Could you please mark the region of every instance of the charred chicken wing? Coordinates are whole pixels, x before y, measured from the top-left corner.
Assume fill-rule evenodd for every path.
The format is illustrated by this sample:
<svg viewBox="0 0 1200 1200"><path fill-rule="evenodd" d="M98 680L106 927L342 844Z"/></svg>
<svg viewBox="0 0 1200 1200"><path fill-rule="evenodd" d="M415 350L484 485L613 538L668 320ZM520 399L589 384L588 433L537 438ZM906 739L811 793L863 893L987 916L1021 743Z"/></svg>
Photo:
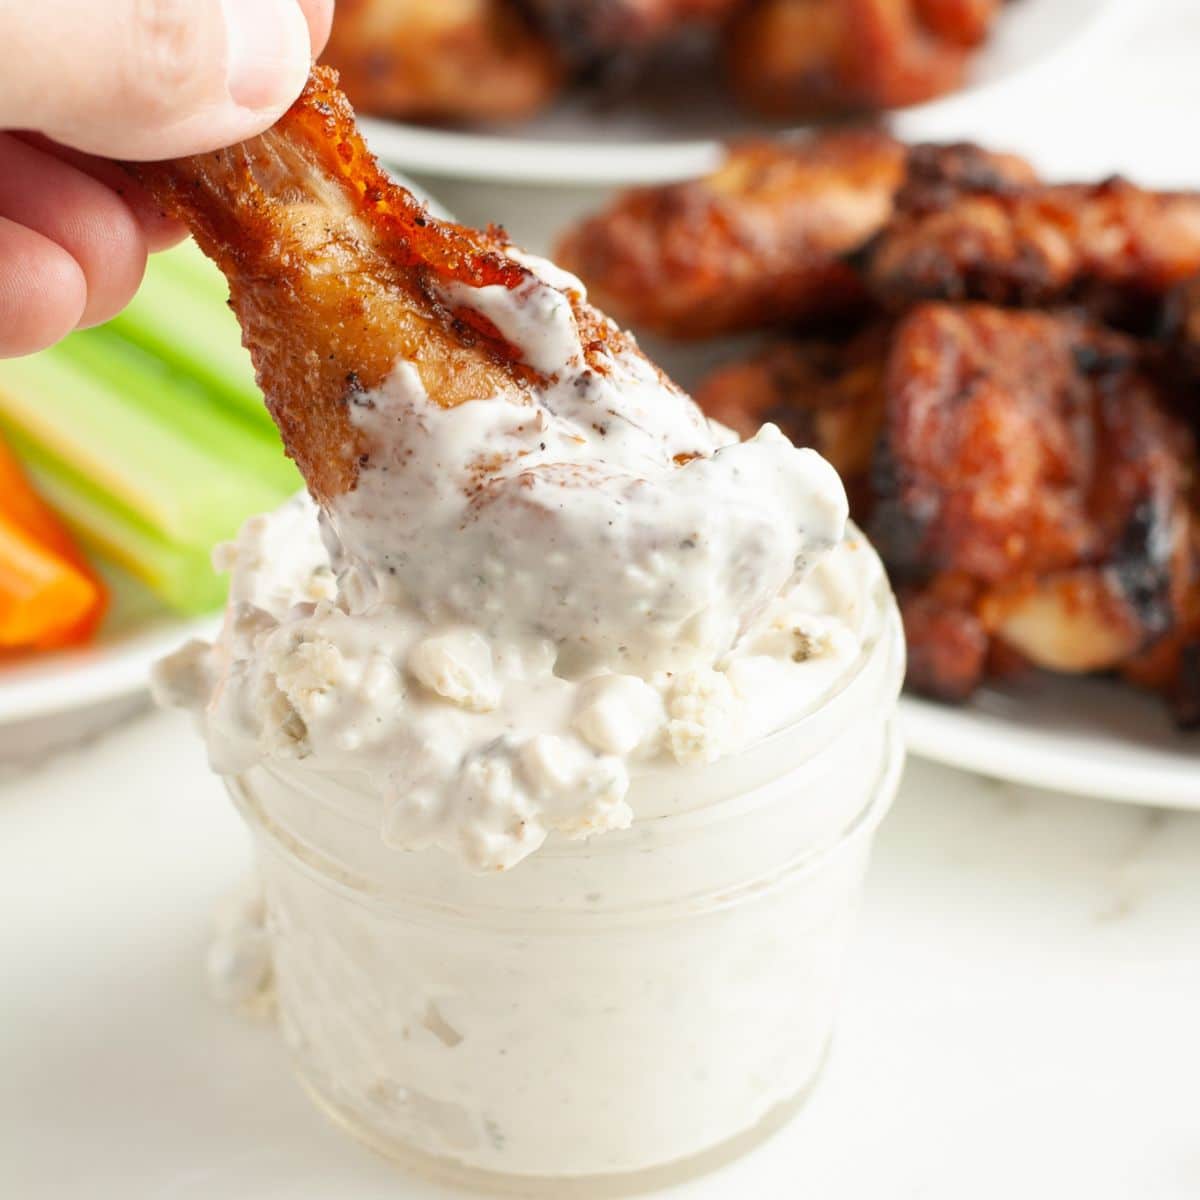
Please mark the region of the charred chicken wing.
<svg viewBox="0 0 1200 1200"><path fill-rule="evenodd" d="M1169 415L1131 340L1070 315L1015 313L979 306L926 305L900 323L889 359L884 437L876 470L872 533L897 578L910 585L916 640L938 610L966 611L985 632L1037 665L1070 673L1117 668L1178 627L1194 572L1186 498L1192 449L1187 432ZM967 671L921 677L921 662L946 667L933 652L917 655L911 683L939 694L962 698ZM956 580L952 589L937 581L949 573ZM985 662L972 650L980 672Z"/></svg>
<svg viewBox="0 0 1200 1200"><path fill-rule="evenodd" d="M895 216L865 255L867 280L875 296L890 306L899 309L922 300L976 300L1030 308L1080 302L1102 317L1135 327L1153 320L1165 295L1174 285L1200 271L1200 194L1150 192L1118 178L1100 184L997 188L981 181L937 181L936 187L918 178L899 192Z"/></svg>
<svg viewBox="0 0 1200 1200"><path fill-rule="evenodd" d="M903 148L884 133L864 130L823 136L805 141L748 142L734 147L719 170L701 180L625 192L605 211L575 227L559 242L557 260L584 279L597 303L635 327L683 338L697 338L764 325L794 322L853 306L863 298L862 287L852 270L839 259L879 230L888 215L903 169Z"/></svg>
<svg viewBox="0 0 1200 1200"><path fill-rule="evenodd" d="M993 188L1016 187L1034 181L1033 168L1015 156L989 153L969 144L905 148L880 131L860 129L801 140L754 141L733 146L719 170L700 180L626 192L602 212L570 229L558 245L558 259L583 279L600 305L635 327L673 337L691 339L772 325L824 322L863 305L863 286L849 258L884 226L891 213L895 192L904 177L928 192L943 192L968 184Z"/></svg>

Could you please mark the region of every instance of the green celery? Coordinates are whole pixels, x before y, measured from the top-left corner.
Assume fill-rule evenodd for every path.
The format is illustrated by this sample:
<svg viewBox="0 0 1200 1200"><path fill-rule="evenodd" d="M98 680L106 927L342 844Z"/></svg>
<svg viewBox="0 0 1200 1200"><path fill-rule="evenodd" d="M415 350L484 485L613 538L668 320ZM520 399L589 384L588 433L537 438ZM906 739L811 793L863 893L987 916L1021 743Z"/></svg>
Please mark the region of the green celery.
<svg viewBox="0 0 1200 1200"><path fill-rule="evenodd" d="M62 463L168 540L206 550L214 543L230 535L247 514L276 504L280 491L253 477L242 477L230 471L227 458L206 451L126 400L117 389L71 362L66 352L52 350L29 358L0 360L0 416L6 425Z"/></svg>
<svg viewBox="0 0 1200 1200"><path fill-rule="evenodd" d="M110 328L207 388L238 415L261 428L272 423L258 388L249 355L242 345L238 322L226 305L223 282L218 292L211 291L202 265L181 258L173 264L152 259L140 289L126 309L109 322Z"/></svg>
<svg viewBox="0 0 1200 1200"><path fill-rule="evenodd" d="M227 469L268 484L281 499L301 487L299 473L285 454L276 429L249 425L216 401L210 392L162 361L121 337L109 327L98 327L73 334L52 352L74 363L93 378L105 382L131 404L165 424L194 445L217 457Z"/></svg>
<svg viewBox="0 0 1200 1200"><path fill-rule="evenodd" d="M228 581L212 569L209 550L172 544L122 509L111 505L100 491L19 435L12 441L35 485L87 545L140 580L171 608L189 616L213 611L223 603Z"/></svg>

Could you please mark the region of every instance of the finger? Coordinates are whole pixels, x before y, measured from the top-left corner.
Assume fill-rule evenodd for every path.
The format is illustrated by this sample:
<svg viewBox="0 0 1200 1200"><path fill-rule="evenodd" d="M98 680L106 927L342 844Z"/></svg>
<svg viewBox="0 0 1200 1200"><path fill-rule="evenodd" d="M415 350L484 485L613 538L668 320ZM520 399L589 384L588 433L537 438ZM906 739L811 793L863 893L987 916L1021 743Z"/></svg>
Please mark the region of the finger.
<svg viewBox="0 0 1200 1200"><path fill-rule="evenodd" d="M87 297L86 280L80 267L67 251L39 233L0 216L0 358L31 353L54 343L74 329L84 310Z"/></svg>
<svg viewBox="0 0 1200 1200"><path fill-rule="evenodd" d="M82 269L86 282L86 301L78 323L87 326L107 320L122 308L135 291L144 273L147 249L138 221L123 200L104 184L72 166L8 135L0 135L0 216L43 235L66 251Z"/></svg>
<svg viewBox="0 0 1200 1200"><path fill-rule="evenodd" d="M172 246L187 236L187 228L183 223L167 215L149 193L119 164L109 159L100 158L62 145L37 134L20 133L13 136L46 154L69 164L102 183L123 200L132 212L140 227L149 252L154 253Z"/></svg>
<svg viewBox="0 0 1200 1200"><path fill-rule="evenodd" d="M4 69L0 73L0 128L34 129L74 148L110 158L152 159L197 153L239 141L262 131L277 119L302 89L312 60L308 15L319 33L324 20L325 0L307 0L304 9L297 0L106 0L40 0L36 3L0 4L0 43L4 48Z"/></svg>
<svg viewBox="0 0 1200 1200"><path fill-rule="evenodd" d="M317 58L323 51L330 34L334 13L334 0L298 0L308 23L312 57Z"/></svg>

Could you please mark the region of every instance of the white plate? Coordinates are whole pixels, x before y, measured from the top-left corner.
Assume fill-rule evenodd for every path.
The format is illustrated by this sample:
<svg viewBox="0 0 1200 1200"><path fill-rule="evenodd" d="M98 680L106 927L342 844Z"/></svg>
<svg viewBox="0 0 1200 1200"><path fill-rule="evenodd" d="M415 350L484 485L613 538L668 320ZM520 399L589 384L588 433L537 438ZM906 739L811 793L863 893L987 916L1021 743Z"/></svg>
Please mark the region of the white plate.
<svg viewBox="0 0 1200 1200"><path fill-rule="evenodd" d="M1174 728L1163 704L1154 697L1105 680L1045 676L1008 688L985 688L969 705L959 708L908 696L902 700L903 723L909 750L914 755L1004 780L1081 795L1134 803L1200 810L1200 732L1185 733Z"/></svg>
<svg viewBox="0 0 1200 1200"><path fill-rule="evenodd" d="M535 184L610 185L659 182L706 173L720 160L720 139L768 127L738 114L732 101L706 77L696 76L694 88L675 87L663 96L640 96L638 105L600 107L584 98L568 97L544 115L501 132L473 133L434 129L378 119L362 120L372 147L380 156L408 171L443 177ZM986 46L974 58L967 86L952 95L904 111L904 115L950 117L986 94L990 99L1046 70L1062 71L1097 52L1101 38L1109 36L1119 27L1118 16L1138 8L1134 0L1010 0Z"/></svg>

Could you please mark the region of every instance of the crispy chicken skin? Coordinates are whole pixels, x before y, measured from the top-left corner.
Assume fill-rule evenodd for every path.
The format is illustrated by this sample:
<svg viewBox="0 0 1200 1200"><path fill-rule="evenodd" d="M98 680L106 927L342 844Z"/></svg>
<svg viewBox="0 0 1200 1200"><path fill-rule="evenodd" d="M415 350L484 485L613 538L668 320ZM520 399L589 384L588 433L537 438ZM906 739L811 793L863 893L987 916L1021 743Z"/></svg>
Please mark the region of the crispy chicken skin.
<svg viewBox="0 0 1200 1200"><path fill-rule="evenodd" d="M866 277L874 296L895 309L924 300L978 301L1031 308L1081 302L1102 317L1134 326L1155 314L1165 294L1176 284L1200 271L1200 194L1149 192L1119 178L1098 184L997 188L967 181L961 185L907 186L900 191L894 218L864 256Z"/></svg>
<svg viewBox="0 0 1200 1200"><path fill-rule="evenodd" d="M1192 447L1186 431L1170 417L1131 340L1071 315L1016 313L980 306L924 305L899 325L888 361L885 430L876 470L872 535L897 579L911 586L906 599L917 644L924 630L971 622L942 611L966 612L986 633L1040 666L1069 673L1117 668L1175 629L1183 616L1194 568L1186 502ZM910 684L953 699L969 693L971 673L963 662L950 669L944 651L918 651ZM980 673L987 665L975 646L970 655Z"/></svg>
<svg viewBox="0 0 1200 1200"><path fill-rule="evenodd" d="M485 318L469 309L452 311L439 293L439 284L520 286L531 278L528 269L506 255L500 238L434 219L410 193L390 180L366 148L332 69L316 67L301 97L270 131L227 150L156 164L130 166L166 210L187 222L198 243L223 271L270 410L314 497L323 504L354 487L359 470L373 451L349 417L349 405L388 376L399 358L414 365L430 398L445 408L496 394L525 401L538 376ZM576 297L572 299L587 361L596 372L607 372L610 352L637 353L630 340Z"/></svg>
<svg viewBox="0 0 1200 1200"><path fill-rule="evenodd" d="M551 44L506 0L339 0L325 60L339 71L344 90L362 111L390 116L433 121L488 122L525 119L543 108L557 95L563 80L563 67Z"/></svg>
<svg viewBox="0 0 1200 1200"><path fill-rule="evenodd" d="M557 261L584 279L597 303L637 328L682 338L700 338L764 325L790 323L851 307L862 300L862 287L852 270L839 259L875 233L887 218L903 169L903 149L890 136L878 131L860 130L826 135L803 141L753 141L734 146L723 164L709 177L684 183L632 190L617 197L609 208L575 226L558 242Z"/></svg>
<svg viewBox="0 0 1200 1200"><path fill-rule="evenodd" d="M833 464L845 483L855 520L866 521L870 510L870 477L873 458L884 415L884 376L891 329L884 323L868 326L847 340L794 339L777 341L750 358L721 368L707 378L695 396L707 414L748 438L765 422L776 423L795 444L814 448Z"/></svg>
<svg viewBox="0 0 1200 1200"><path fill-rule="evenodd" d="M726 45L726 71L738 98L762 113L782 117L899 107L916 103L952 90L961 84L970 53L963 36L971 22L963 17L964 4L930 0L758 0L733 19ZM923 21L921 9L937 23Z"/></svg>

